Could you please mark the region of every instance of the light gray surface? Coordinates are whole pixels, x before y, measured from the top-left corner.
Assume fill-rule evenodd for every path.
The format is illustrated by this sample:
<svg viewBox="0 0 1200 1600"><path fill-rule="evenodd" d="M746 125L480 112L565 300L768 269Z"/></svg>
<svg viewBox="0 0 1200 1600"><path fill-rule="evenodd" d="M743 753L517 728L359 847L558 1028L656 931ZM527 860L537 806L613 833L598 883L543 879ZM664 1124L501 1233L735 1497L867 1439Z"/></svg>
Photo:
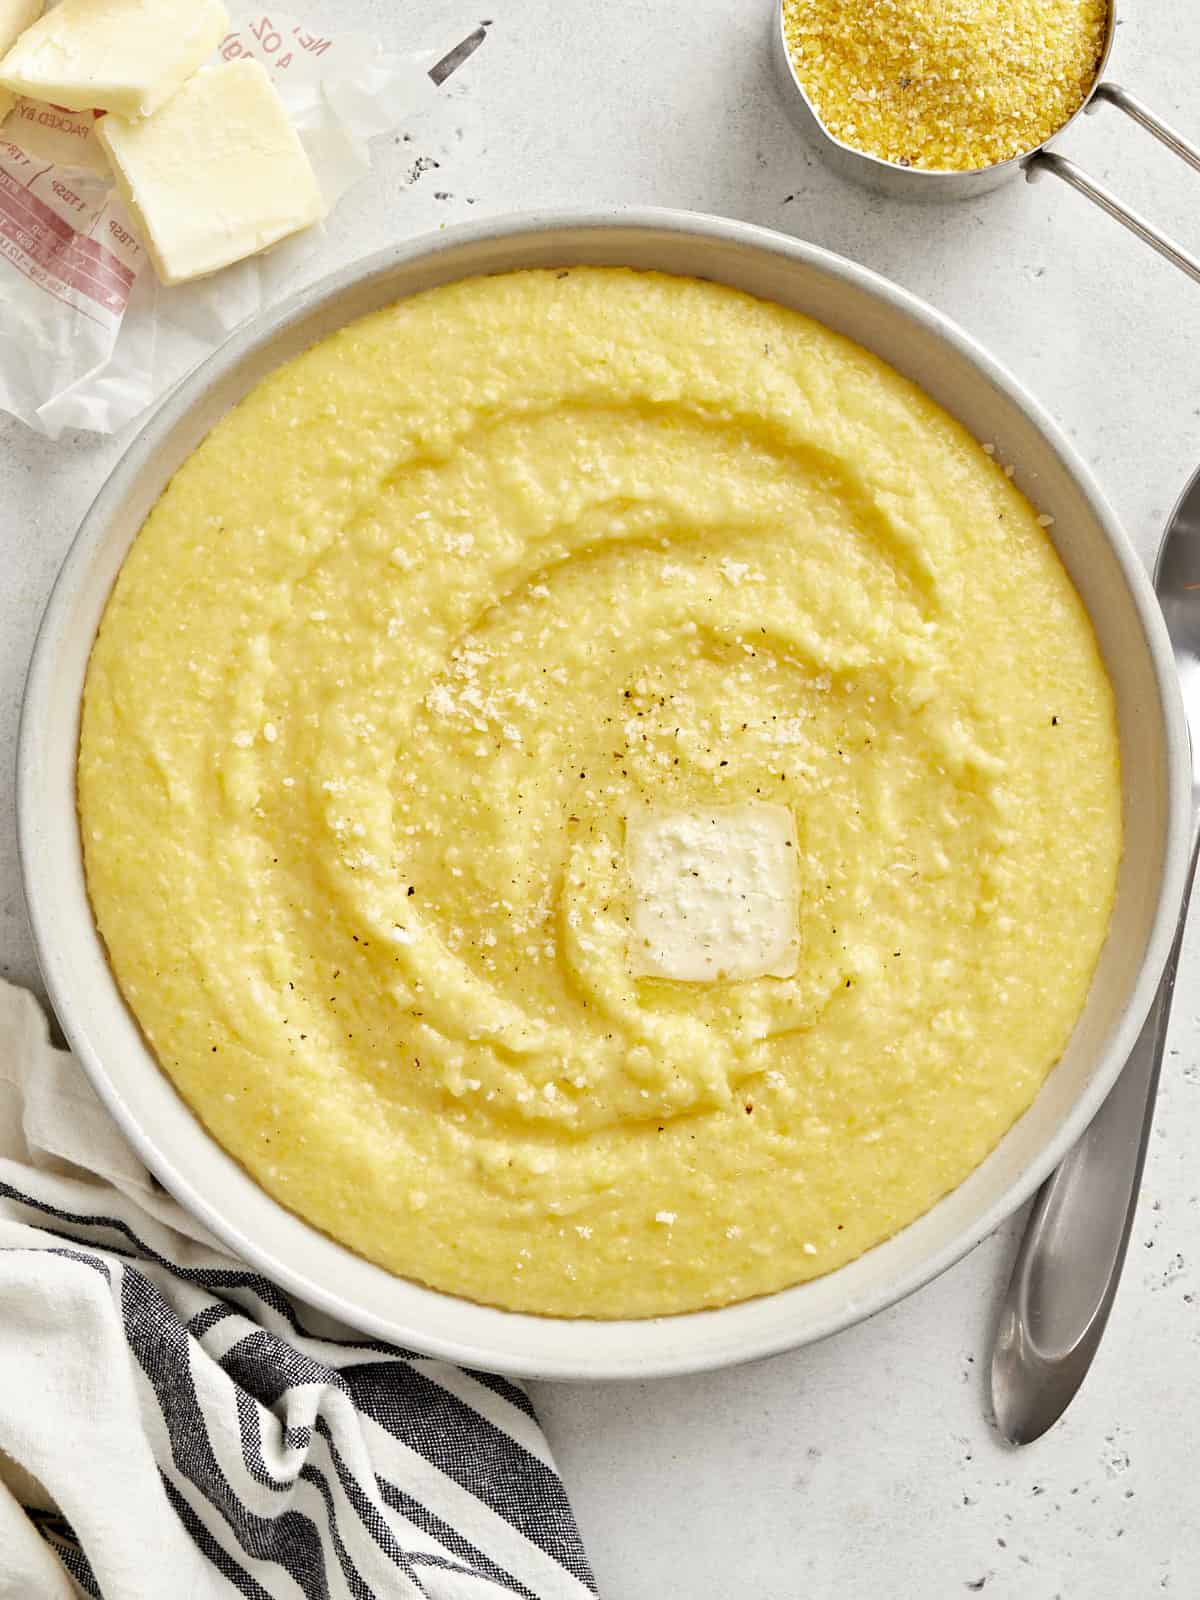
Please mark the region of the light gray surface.
<svg viewBox="0 0 1200 1600"><path fill-rule="evenodd" d="M1192 1594L1200 1564L1200 1529L1190 1490L1200 1418L1200 1283L1195 1275L1200 1169L1191 1154L1200 1132L1200 939L1186 949L1162 1099L1126 1281L1096 1367L1067 1418L1041 1443L1018 1455L1003 1448L983 1418L982 1368L1015 1234L1008 1228L924 1293L868 1325L812 1350L717 1377L593 1389L543 1387L537 1394L608 1600L792 1600L799 1595L955 1596L986 1579L984 1594L1038 1600ZM1099 475L1147 562L1170 504L1200 456L1195 354L1200 345L1200 292L1061 186L1043 180L949 209L908 209L846 187L819 168L790 128L769 69L764 0L501 1L478 14L439 8L450 21L495 17L493 36L406 139L380 143L372 176L342 203L302 275L306 281L396 238L470 215L547 203L641 202L696 207L790 230L870 264L927 297L973 332L1055 412ZM70 436L53 445L0 423L0 973L36 981L14 860L11 770L20 686L39 609L75 525L122 443ZM1186 132L1200 129L1190 64L1200 55L1200 13L1191 0L1141 0L1125 6L1112 71ZM1148 214L1195 244L1200 181L1113 113L1100 112L1071 133L1066 148ZM402 45L401 15L433 16L432 6L341 0L336 13Z"/></svg>

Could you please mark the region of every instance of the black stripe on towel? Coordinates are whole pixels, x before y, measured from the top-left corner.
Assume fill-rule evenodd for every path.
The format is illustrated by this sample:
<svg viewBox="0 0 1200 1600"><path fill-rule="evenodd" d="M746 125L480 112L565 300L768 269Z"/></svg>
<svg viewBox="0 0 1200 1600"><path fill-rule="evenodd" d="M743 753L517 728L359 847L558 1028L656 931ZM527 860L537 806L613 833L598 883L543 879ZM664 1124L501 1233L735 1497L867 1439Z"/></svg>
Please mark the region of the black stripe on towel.
<svg viewBox="0 0 1200 1600"><path fill-rule="evenodd" d="M101 1600L101 1592L89 1562L80 1545L71 1524L58 1512L22 1505L22 1509L43 1539L82 1589L97 1600Z"/></svg>
<svg viewBox="0 0 1200 1600"><path fill-rule="evenodd" d="M562 1484L555 1473L517 1441L409 1365L372 1362L343 1366L339 1372L357 1408L512 1525L526 1538L585 1584L595 1586Z"/></svg>
<svg viewBox="0 0 1200 1600"><path fill-rule="evenodd" d="M239 1411L245 1445L245 1419L241 1414L241 1396L270 1410L294 1386L311 1383L339 1389L352 1407L355 1403L341 1370L328 1368L299 1352L266 1330L255 1329L226 1352L221 1363L239 1388ZM372 1536L397 1564L412 1559L412 1553L403 1550L393 1538L390 1530L344 1465L328 1424L318 1413L314 1428L327 1444L343 1487ZM520 1581L459 1535L452 1545L435 1532L433 1536L494 1581L522 1596L529 1594ZM261 1456L261 1438L256 1442L264 1480L279 1488L279 1480L272 1480ZM399 1377L403 1369L398 1361L386 1369ZM472 1420L484 1421L472 1412Z"/></svg>
<svg viewBox="0 0 1200 1600"><path fill-rule="evenodd" d="M247 1469L256 1482L274 1492L287 1493L294 1487L294 1476L276 1477L267 1465L263 1448L261 1411L265 1410L248 1394L239 1388L236 1392L236 1403L243 1458ZM294 1427L280 1422L280 1429L287 1449L303 1452L310 1448L313 1430L309 1427ZM296 1467L297 1474L303 1462L298 1457Z"/></svg>
<svg viewBox="0 0 1200 1600"><path fill-rule="evenodd" d="M515 1593L537 1600L517 1580L492 1563L480 1551L475 1566L468 1566L425 1551L413 1551L401 1546L376 1506L343 1461L330 1428L323 1418L318 1418L315 1431L327 1448L331 1463L344 1494L375 1542L394 1565L403 1568L415 1582L414 1565L428 1565L474 1577L482 1576L499 1581ZM284 1494L293 1491L293 1480L275 1476L267 1465L262 1440L262 1413L267 1410L240 1388L236 1396L243 1455L248 1469L258 1483L274 1492ZM314 1432L311 1428L294 1429L285 1427L283 1431L289 1444L296 1435L304 1435L306 1444ZM378 1494L377 1481L372 1473L373 1483ZM303 1467L299 1475L308 1477Z"/></svg>
<svg viewBox="0 0 1200 1600"><path fill-rule="evenodd" d="M324 1418L317 1417L315 1429L327 1446L332 1464L347 1497L354 1506L367 1530L385 1553L399 1552L407 1563L436 1566L440 1569L486 1577L528 1600L537 1600L516 1578L473 1547L469 1566L429 1552L403 1551L388 1524L377 1507L364 1492L342 1459L331 1430ZM379 1481L376 1476L375 1483L377 1493Z"/></svg>
<svg viewBox="0 0 1200 1600"><path fill-rule="evenodd" d="M538 1600L537 1594L529 1590L514 1577L500 1569L457 1530L404 1490L384 1479L377 1478L380 1496L390 1508L398 1512L420 1530L436 1540L486 1576L492 1577L526 1600Z"/></svg>
<svg viewBox="0 0 1200 1600"><path fill-rule="evenodd" d="M0 1182L0 1195L62 1223L116 1233L171 1276L214 1293L246 1288L300 1335L328 1345L339 1354L360 1351L388 1358L333 1367L314 1360L266 1329L254 1329L220 1359L233 1381L267 1407L294 1385L312 1383L339 1390L360 1411L499 1516L594 1593L595 1585L562 1485L550 1467L468 1404L408 1364L411 1353L369 1340L334 1340L306 1331L284 1293L256 1273L237 1269L180 1267L151 1248L120 1218L62 1210ZM214 1455L190 1368L189 1334L199 1339L227 1317L247 1315L235 1302L205 1308L185 1325L128 1249L46 1228L49 1234L81 1249L53 1248L48 1252L81 1262L113 1282L108 1265L91 1251L102 1251L130 1262L122 1277L122 1309L128 1343L158 1398L176 1468L220 1512L247 1555L282 1566L310 1600L327 1600L329 1589L320 1530L310 1517L289 1509L277 1517L258 1517L241 1502ZM383 1501L469 1567L427 1552L403 1550L369 1494L348 1470L323 1416L315 1420L347 1500L383 1554L422 1592L414 1566L467 1571L528 1600L537 1596L444 1520L399 1487L375 1477ZM251 1600L271 1600L265 1589L216 1541L164 1475L168 1498L201 1551ZM361 1600L374 1600L339 1536L330 1484L320 1470L306 1460L297 1471L321 1493L328 1517L329 1535L349 1591ZM502 1378L472 1370L469 1376L532 1418L535 1413L522 1389ZM285 1441L292 1448L307 1448L312 1429L285 1427ZM243 1455L248 1476L258 1478L243 1428Z"/></svg>
<svg viewBox="0 0 1200 1600"><path fill-rule="evenodd" d="M232 1307L221 1301L216 1301L192 1317L187 1324L188 1330L198 1342L212 1327L237 1314Z"/></svg>
<svg viewBox="0 0 1200 1600"><path fill-rule="evenodd" d="M311 1332L300 1323L291 1302L280 1289L261 1275L245 1269L204 1268L184 1268L164 1257L143 1241L122 1219L101 1215L70 1212L28 1195L0 1181L0 1196L72 1225L110 1229L122 1235L140 1258L162 1268L181 1281L193 1283L216 1293L230 1289L247 1289L283 1318L298 1336L336 1345L340 1349L376 1352L385 1356L397 1355L410 1359L417 1359L417 1353L370 1340L332 1340ZM106 1242L76 1238L46 1227L47 1232L85 1248L101 1249L130 1260L130 1253Z"/></svg>
<svg viewBox="0 0 1200 1600"><path fill-rule="evenodd" d="M237 1496L215 1457L191 1376L187 1331L156 1288L137 1271L127 1270L122 1282L122 1308L128 1342L155 1392L165 1423L175 1468L221 1513L245 1553L257 1559L275 1562L291 1576L309 1600L329 1600L330 1593L319 1529L309 1516L290 1509L271 1519L254 1514ZM347 1585L357 1600L374 1600L369 1589L345 1553L331 1521L331 1533Z"/></svg>
<svg viewBox="0 0 1200 1600"><path fill-rule="evenodd" d="M53 1255L64 1259L68 1259L87 1266L98 1273L111 1286L111 1273L107 1263L89 1252L63 1248L43 1247L19 1247L29 1249L32 1253Z"/></svg>
<svg viewBox="0 0 1200 1600"><path fill-rule="evenodd" d="M500 1375L469 1368L464 1368L468 1375L478 1383L506 1400L536 1422L536 1414L533 1406L526 1393L518 1386Z"/></svg>
<svg viewBox="0 0 1200 1600"><path fill-rule="evenodd" d="M200 1551L219 1572L224 1576L249 1600L272 1600L272 1596L217 1542L170 1480L166 1473L160 1467L160 1477L168 1500L185 1530Z"/></svg>
<svg viewBox="0 0 1200 1600"><path fill-rule="evenodd" d="M446 1390L403 1361L359 1363L333 1370L298 1352L276 1336L260 1328L226 1351L222 1364L237 1384L269 1408L291 1387L299 1383L336 1384L345 1391L353 1405L475 1497L585 1584L593 1581L562 1484L555 1473L508 1434Z"/></svg>

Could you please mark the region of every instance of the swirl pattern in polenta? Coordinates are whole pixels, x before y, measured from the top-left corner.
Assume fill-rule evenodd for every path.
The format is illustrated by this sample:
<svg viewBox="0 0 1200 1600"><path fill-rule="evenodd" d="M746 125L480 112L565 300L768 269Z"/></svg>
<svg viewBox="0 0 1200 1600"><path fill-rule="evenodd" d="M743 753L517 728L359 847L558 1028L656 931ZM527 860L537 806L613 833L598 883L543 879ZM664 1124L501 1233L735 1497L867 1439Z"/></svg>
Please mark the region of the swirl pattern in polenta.
<svg viewBox="0 0 1200 1600"><path fill-rule="evenodd" d="M163 1067L217 1139L281 1202L375 1262L437 1288L509 1308L605 1318L678 1312L766 1293L838 1267L910 1222L969 1174L1033 1098L1075 1025L1107 929L1122 841L1114 698L1085 612L1034 510L984 450L920 391L870 354L805 317L715 284L623 270L575 268L466 280L415 297L349 326L270 376L217 426L171 481L134 543L105 612L87 676L78 776L89 893L119 984ZM798 955L791 975L690 982L633 974L625 822L649 810L755 805L787 808L796 832Z"/></svg>

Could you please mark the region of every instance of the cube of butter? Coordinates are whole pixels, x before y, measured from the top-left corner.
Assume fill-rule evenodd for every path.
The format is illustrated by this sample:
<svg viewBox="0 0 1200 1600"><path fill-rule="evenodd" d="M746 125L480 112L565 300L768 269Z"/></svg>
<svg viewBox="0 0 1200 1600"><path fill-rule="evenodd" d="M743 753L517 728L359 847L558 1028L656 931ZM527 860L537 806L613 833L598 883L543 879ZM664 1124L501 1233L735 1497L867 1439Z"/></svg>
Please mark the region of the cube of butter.
<svg viewBox="0 0 1200 1600"><path fill-rule="evenodd" d="M128 117L147 116L169 99L217 46L230 23L221 0L64 0L27 28L0 64L0 87L72 110L101 109Z"/></svg>
<svg viewBox="0 0 1200 1600"><path fill-rule="evenodd" d="M692 982L792 976L798 967L799 870L793 817L787 806L752 802L703 810L654 809L626 818L626 861L634 892L627 962L632 974Z"/></svg>
<svg viewBox="0 0 1200 1600"><path fill-rule="evenodd" d="M0 0L0 59L8 51L13 43L41 14L45 0ZM0 86L0 124L4 121L16 102L17 94Z"/></svg>
<svg viewBox="0 0 1200 1600"><path fill-rule="evenodd" d="M317 179L284 106L262 65L250 58L240 58L197 72L156 114L138 122L106 115L97 122L96 135L109 157L120 192L135 216L161 281L170 285L219 270L321 219L325 210Z"/></svg>
<svg viewBox="0 0 1200 1600"><path fill-rule="evenodd" d="M44 10L44 0L0 0L0 52L7 52L17 38L37 20Z"/></svg>

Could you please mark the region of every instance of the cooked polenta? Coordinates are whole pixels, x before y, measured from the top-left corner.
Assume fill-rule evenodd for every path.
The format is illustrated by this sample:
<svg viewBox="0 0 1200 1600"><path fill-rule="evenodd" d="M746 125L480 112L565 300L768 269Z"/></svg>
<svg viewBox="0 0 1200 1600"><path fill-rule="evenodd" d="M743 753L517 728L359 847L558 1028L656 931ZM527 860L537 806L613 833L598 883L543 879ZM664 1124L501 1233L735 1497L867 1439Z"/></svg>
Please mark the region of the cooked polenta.
<svg viewBox="0 0 1200 1600"><path fill-rule="evenodd" d="M134 542L106 609L87 675L77 782L89 892L118 982L160 1062L207 1127L273 1197L391 1271L481 1302L567 1316L644 1316L728 1303L831 1271L911 1222L973 1170L1030 1102L1068 1041L1106 933L1122 841L1114 700L1087 616L1035 511L983 449L921 391L862 349L803 316L715 284L623 270L573 268L467 280L419 295L349 326L270 376L219 424L174 477ZM696 822L741 830L740 854L715 848ZM635 882L630 840L650 862Z"/></svg>

